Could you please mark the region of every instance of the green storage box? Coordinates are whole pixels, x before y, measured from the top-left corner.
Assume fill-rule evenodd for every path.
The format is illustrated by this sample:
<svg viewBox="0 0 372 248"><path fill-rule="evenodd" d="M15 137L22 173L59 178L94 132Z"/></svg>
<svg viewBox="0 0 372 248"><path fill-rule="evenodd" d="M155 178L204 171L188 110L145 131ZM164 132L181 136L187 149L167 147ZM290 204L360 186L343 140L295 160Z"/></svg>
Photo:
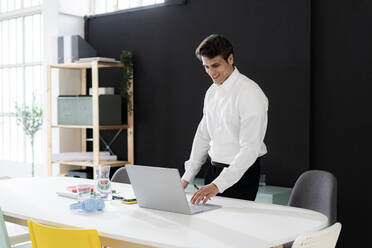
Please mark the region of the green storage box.
<svg viewBox="0 0 372 248"><path fill-rule="evenodd" d="M93 117L92 96L59 96L57 101L58 107L58 125L93 125ZM99 121L100 125L122 125L122 112L121 95L99 95Z"/></svg>

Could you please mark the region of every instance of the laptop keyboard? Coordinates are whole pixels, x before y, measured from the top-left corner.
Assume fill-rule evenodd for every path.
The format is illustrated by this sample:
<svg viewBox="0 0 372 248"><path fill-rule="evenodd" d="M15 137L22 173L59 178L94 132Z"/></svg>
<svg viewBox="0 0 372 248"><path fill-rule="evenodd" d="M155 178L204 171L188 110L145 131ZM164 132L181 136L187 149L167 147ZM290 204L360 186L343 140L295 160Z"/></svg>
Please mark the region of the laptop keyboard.
<svg viewBox="0 0 372 248"><path fill-rule="evenodd" d="M190 202L188 202L189 208L192 214L193 213L203 212L214 209L222 207L220 205L208 204L193 204Z"/></svg>
<svg viewBox="0 0 372 248"><path fill-rule="evenodd" d="M188 203L188 204L191 210L194 211L203 211L201 210L205 209L205 205L201 204L193 204L189 202Z"/></svg>

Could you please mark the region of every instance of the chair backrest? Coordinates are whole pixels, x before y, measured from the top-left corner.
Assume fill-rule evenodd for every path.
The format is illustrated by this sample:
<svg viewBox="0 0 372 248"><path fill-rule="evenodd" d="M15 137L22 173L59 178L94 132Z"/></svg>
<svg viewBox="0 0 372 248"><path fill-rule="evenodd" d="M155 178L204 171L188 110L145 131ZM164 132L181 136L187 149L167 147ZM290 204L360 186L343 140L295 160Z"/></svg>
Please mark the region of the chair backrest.
<svg viewBox="0 0 372 248"><path fill-rule="evenodd" d="M67 248L101 248L101 245L97 230L91 229L74 229L56 228L47 226L37 223L32 220L28 220L28 224L32 245L33 248Z"/></svg>
<svg viewBox="0 0 372 248"><path fill-rule="evenodd" d="M304 172L297 180L294 186L289 199L288 205L290 206L304 208L314 210L324 214L328 217L328 224L330 225L334 224L337 220L337 181L335 176L329 172L325 171L317 170L309 170L311 171Z"/></svg>
<svg viewBox="0 0 372 248"><path fill-rule="evenodd" d="M111 179L112 183L113 182L125 183L130 184L130 180L126 169L127 168L123 167L119 169L113 174L113 175Z"/></svg>
<svg viewBox="0 0 372 248"><path fill-rule="evenodd" d="M337 222L331 226L320 231L300 235L294 242L292 248L334 248L336 245L341 229L341 224Z"/></svg>
<svg viewBox="0 0 372 248"><path fill-rule="evenodd" d="M1 208L0 209L0 247L5 248L10 248L10 242L7 230L5 224L4 217L3 219L3 214Z"/></svg>

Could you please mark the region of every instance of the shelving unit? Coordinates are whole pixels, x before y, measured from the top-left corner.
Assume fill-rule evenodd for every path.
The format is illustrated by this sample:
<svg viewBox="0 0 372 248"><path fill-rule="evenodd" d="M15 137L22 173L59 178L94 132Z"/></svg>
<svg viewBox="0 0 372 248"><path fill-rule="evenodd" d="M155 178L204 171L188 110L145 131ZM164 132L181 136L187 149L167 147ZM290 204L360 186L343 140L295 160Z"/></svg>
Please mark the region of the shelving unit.
<svg viewBox="0 0 372 248"><path fill-rule="evenodd" d="M95 165L109 165L113 167L121 166L134 163L134 136L134 127L133 125L134 121L133 104L132 105L132 109L127 108L127 124L123 125L113 125L105 126L99 125L99 98L98 93L99 81L98 83L99 68L118 67L123 67L123 64L106 62L101 62L97 60L80 63L63 64L47 65L47 120L48 152L48 175L52 176L52 168L53 164L60 164L60 166L69 165L84 167L92 167ZM92 77L92 87L93 125L56 125L52 124L52 115L51 111L52 107L51 94L52 81L51 74L52 69L56 69L81 70L81 95L87 95L87 83L86 81L87 69L91 69ZM52 128L77 128L82 130L81 141L81 151L86 153L86 129L93 129L93 162L81 161L52 161ZM128 161L104 161L99 159L100 143L100 130L114 130L117 129L127 129L127 155ZM129 91L131 92L129 101L133 103L133 82L131 82Z"/></svg>

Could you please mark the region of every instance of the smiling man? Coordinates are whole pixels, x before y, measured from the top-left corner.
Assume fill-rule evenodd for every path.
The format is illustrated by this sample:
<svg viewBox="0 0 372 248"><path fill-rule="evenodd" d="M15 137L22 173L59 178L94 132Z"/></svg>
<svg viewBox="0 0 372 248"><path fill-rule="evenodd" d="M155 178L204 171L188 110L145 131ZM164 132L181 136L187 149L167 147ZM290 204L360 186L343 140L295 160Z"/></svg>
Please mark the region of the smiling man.
<svg viewBox="0 0 372 248"><path fill-rule="evenodd" d="M207 73L211 78L213 83L207 91L204 100L203 116L196 131L189 160L185 162L185 172L182 178L182 184L185 189L189 183L197 174L209 155L210 159L205 178L205 186L201 187L192 197L191 202L204 204L212 197L217 195L254 201L258 190L260 171L260 157L267 153L266 147L263 140L266 132L267 123L268 101L264 93L256 83L239 72L234 65L234 52L231 43L225 38L220 35L213 34L203 40L196 50L196 56L202 63Z"/></svg>

